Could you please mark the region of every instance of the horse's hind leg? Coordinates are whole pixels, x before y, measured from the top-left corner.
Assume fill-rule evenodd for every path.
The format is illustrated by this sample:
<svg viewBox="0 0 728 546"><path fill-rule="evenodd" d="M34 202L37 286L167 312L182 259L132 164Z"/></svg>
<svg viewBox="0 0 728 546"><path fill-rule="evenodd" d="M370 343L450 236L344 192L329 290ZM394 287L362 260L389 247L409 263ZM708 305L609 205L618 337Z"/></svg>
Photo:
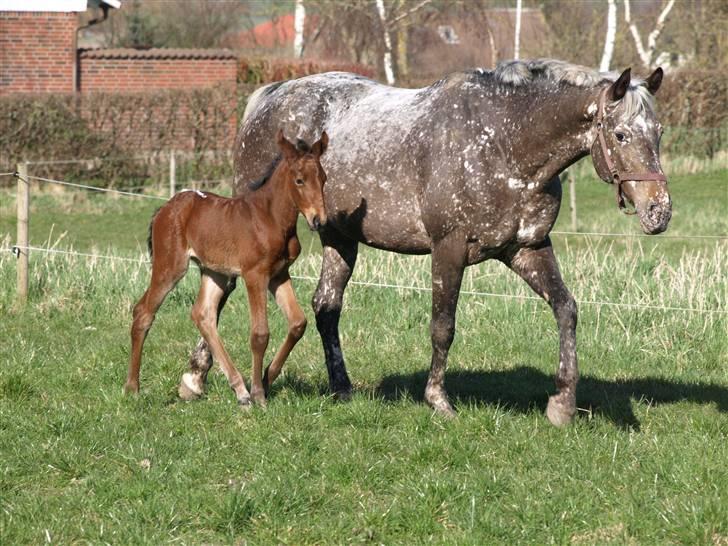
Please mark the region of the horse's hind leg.
<svg viewBox="0 0 728 546"><path fill-rule="evenodd" d="M267 393L274 380L278 377L287 358L294 347L304 334L307 323L304 313L297 301L289 274L285 275L272 281L269 287L288 322L288 332L282 345L265 371L263 382L264 387Z"/></svg>
<svg viewBox="0 0 728 546"><path fill-rule="evenodd" d="M466 246L458 240L445 239L433 245L432 260L432 310L431 331L432 353L431 367L425 391L425 401L437 412L447 416L454 416L455 413L449 401L444 385L444 378L449 350L454 338L456 309L465 265Z"/></svg>
<svg viewBox="0 0 728 546"><path fill-rule="evenodd" d="M576 412L575 394L578 377L576 346L577 307L574 299L564 284L560 274L550 241L548 238L540 248L522 248L503 261L526 282L529 286L551 306L559 328L560 340L560 361L556 378L557 394L550 397L546 411L549 421L558 427L570 423Z"/></svg>
<svg viewBox="0 0 728 546"><path fill-rule="evenodd" d="M338 328L343 300L343 294L356 262L358 247L358 243L331 232L327 229L320 235L323 246L323 260L321 276L312 301L316 319L316 325L322 340L331 391L340 398L347 398L351 395L352 386L347 373L341 348Z"/></svg>
<svg viewBox="0 0 728 546"><path fill-rule="evenodd" d="M238 402L245 407L250 405L250 395L239 372L235 367L220 338L217 328L217 313L220 301L223 297L228 278L222 275L208 271L202 271L200 290L196 301L192 309L191 316L209 347L214 357L219 363L237 397Z"/></svg>
<svg viewBox="0 0 728 546"><path fill-rule="evenodd" d="M139 378L143 345L149 330L154 320L156 313L168 294L185 274L187 270L187 261L186 256L182 256L177 260L172 260L163 267L153 265L150 286L133 309L133 320L131 330L132 347L127 378L124 389L126 393L136 393L139 389Z"/></svg>
<svg viewBox="0 0 728 546"><path fill-rule="evenodd" d="M207 379L207 375L213 364L213 360L212 353L206 341L201 337L198 342L189 359L189 372L184 373L179 387L179 395L181 399L190 401L197 398L202 395ZM236 278L230 278L226 286L222 297L218 305L217 314L217 323L219 324L221 312L229 297L236 287Z"/></svg>

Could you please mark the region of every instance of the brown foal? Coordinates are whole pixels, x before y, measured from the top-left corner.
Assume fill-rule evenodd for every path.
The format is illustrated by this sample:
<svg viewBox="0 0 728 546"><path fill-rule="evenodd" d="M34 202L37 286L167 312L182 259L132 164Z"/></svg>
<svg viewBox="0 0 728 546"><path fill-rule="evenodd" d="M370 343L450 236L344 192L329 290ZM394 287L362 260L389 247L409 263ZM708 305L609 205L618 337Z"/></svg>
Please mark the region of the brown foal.
<svg viewBox="0 0 728 546"><path fill-rule="evenodd" d="M139 375L143 345L156 313L167 295L187 272L190 259L197 263L201 272L201 285L191 316L225 374L241 405L248 406L253 402L264 405L267 389L279 374L287 357L306 329L306 318L296 299L288 271L301 249L296 232L296 222L299 211L304 215L311 229L316 230L327 222L322 190L327 177L319 161L329 142L326 133L310 148L300 141L297 148L279 130L277 140L281 153L280 159L272 167L272 174L251 186L252 191L243 196L225 198L214 194L191 191L179 192L157 211L151 222L149 244L152 257L151 284L134 308L131 331L132 349L125 392L136 393L139 389ZM250 394L224 347L217 330L218 307L228 285L237 275L243 278L247 289L251 327L252 375ZM266 371L266 385L263 384L263 358L269 339L266 302L266 292L269 288L288 321L288 335ZM184 374L180 391L184 398L192 398L202 393L202 386L189 374Z"/></svg>

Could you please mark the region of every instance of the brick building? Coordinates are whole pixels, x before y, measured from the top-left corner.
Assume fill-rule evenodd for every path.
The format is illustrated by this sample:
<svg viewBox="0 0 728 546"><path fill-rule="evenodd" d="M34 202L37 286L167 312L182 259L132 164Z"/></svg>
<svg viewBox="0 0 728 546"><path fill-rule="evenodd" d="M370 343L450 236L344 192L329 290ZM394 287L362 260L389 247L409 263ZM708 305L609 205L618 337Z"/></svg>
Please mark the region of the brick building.
<svg viewBox="0 0 728 546"><path fill-rule="evenodd" d="M78 14L73 11L0 11L0 95L17 93L60 92L74 92L76 53L76 31L78 27Z"/></svg>
<svg viewBox="0 0 728 546"><path fill-rule="evenodd" d="M77 49L77 32L82 28L78 15L89 7L119 8L119 0L4 0L0 8L0 95L21 93L128 92L168 89L198 89L223 84L235 85L237 70L237 56L230 50L161 49L142 50L126 49Z"/></svg>
<svg viewBox="0 0 728 546"><path fill-rule="evenodd" d="M197 89L227 84L232 86L236 83L238 61L236 54L229 50L207 49L177 49L156 48L147 50L125 49L95 49L81 50L79 54L79 90L84 93L97 91L114 92L137 92L166 89Z"/></svg>

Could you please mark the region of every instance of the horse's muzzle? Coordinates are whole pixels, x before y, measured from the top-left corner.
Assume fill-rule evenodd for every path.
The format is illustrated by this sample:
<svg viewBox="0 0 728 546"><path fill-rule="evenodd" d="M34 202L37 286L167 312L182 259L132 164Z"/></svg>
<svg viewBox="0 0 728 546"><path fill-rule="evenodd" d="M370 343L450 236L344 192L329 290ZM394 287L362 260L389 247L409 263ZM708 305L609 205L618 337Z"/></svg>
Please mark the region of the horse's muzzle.
<svg viewBox="0 0 728 546"><path fill-rule="evenodd" d="M666 204L655 202L651 203L643 210L639 211L639 216L640 224L644 233L651 235L662 233L667 229L671 216L671 201L668 199Z"/></svg>

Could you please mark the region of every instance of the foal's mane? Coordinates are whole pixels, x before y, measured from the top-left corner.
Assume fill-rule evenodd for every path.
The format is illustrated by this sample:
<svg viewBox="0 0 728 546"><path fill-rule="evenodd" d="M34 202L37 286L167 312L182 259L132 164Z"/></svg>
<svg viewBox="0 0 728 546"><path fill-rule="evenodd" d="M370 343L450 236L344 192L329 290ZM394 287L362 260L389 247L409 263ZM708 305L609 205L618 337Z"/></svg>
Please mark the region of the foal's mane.
<svg viewBox="0 0 728 546"><path fill-rule="evenodd" d="M254 192L264 186L269 180L282 160L282 154L278 154L274 160L270 163L262 177L249 183L248 188ZM302 139L298 139L296 143L296 148L300 151L306 153L311 153L311 147L304 141Z"/></svg>
<svg viewBox="0 0 728 546"><path fill-rule="evenodd" d="M533 60L520 60L504 61L498 64L492 74L494 78L498 83L516 87L534 85L545 82L555 84L563 83L582 88L593 88L604 82L613 82L621 75L616 72L602 73L591 68L554 59L535 59ZM633 77L630 83L629 89L623 100L625 118L631 118L645 112L654 110L654 100L644 84L644 80Z"/></svg>

